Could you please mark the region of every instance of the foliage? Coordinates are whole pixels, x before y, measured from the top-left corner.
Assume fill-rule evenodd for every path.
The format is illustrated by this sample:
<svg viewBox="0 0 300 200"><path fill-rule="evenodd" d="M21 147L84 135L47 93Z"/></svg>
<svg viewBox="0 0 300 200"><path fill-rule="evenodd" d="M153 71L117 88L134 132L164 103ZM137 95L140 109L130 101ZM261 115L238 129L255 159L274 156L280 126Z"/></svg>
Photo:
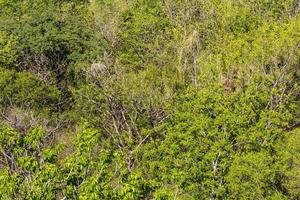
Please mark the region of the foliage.
<svg viewBox="0 0 300 200"><path fill-rule="evenodd" d="M0 86L1 90L0 99L1 107L4 108L15 105L25 108L31 108L42 111L43 110L47 111L48 110L56 109L56 105L59 101L61 93L56 88L52 86L48 87L40 80L31 74L22 72L19 73L13 70L11 70L0 68Z"/></svg>
<svg viewBox="0 0 300 200"><path fill-rule="evenodd" d="M75 0L38 0L26 1L0 0L0 199L152 199L300 199L299 153L300 77L299 62L300 20L299 16L300 4L295 0Z"/></svg>

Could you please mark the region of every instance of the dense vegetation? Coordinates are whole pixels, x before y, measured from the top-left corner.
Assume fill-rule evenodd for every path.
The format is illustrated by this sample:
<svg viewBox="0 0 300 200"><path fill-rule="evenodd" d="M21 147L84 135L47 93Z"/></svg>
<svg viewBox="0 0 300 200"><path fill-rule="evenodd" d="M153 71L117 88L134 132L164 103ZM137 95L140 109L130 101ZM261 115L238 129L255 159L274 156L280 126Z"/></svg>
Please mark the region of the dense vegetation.
<svg viewBox="0 0 300 200"><path fill-rule="evenodd" d="M0 199L129 199L176 199L180 200L201 199L300 199L300 82L300 0L89 0L0 0Z"/></svg>

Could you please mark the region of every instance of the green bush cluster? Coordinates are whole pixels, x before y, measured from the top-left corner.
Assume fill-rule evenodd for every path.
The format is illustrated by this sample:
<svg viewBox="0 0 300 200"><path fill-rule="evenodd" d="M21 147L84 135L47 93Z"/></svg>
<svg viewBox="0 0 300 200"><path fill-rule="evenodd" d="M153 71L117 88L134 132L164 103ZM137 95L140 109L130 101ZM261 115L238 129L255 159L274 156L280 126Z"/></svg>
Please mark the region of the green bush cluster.
<svg viewBox="0 0 300 200"><path fill-rule="evenodd" d="M0 0L0 199L161 199L188 199L300 199L300 134L299 123L300 89L299 85L300 31L299 4L297 0L72 0L36 0L26 1Z"/></svg>

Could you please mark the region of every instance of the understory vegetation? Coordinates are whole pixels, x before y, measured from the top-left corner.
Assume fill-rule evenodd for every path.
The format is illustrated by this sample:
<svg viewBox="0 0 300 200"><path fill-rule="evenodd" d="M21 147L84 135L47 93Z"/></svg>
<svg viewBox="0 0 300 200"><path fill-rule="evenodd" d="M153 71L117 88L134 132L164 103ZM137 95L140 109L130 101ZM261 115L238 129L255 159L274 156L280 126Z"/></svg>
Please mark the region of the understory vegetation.
<svg viewBox="0 0 300 200"><path fill-rule="evenodd" d="M52 199L95 199L122 200L151 199L159 200L224 199L267 199L271 200L300 199L300 0L0 0L0 199L6 200L15 199L41 200Z"/></svg>

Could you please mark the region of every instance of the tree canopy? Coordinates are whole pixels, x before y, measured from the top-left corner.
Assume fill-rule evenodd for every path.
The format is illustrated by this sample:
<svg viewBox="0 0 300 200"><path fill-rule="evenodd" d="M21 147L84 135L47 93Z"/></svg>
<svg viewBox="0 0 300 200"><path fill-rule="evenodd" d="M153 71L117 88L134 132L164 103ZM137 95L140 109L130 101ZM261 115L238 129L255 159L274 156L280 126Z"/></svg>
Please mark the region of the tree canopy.
<svg viewBox="0 0 300 200"><path fill-rule="evenodd" d="M300 199L300 67L300 0L84 0L0 0L0 199L118 199L122 200L151 199L163 200L218 199Z"/></svg>

